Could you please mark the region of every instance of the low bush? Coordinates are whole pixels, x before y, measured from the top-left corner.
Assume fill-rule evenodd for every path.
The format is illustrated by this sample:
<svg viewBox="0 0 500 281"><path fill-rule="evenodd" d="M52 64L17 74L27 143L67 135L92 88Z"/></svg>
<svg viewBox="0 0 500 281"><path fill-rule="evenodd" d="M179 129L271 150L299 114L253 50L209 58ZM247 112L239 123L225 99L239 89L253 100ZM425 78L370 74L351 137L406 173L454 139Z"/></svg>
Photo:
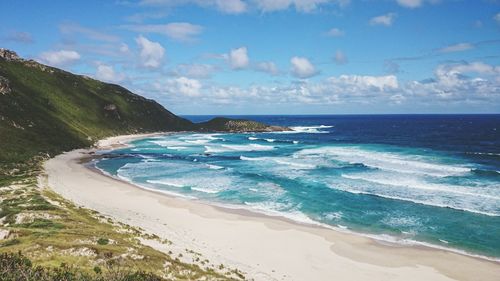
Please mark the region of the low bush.
<svg viewBox="0 0 500 281"><path fill-rule="evenodd" d="M0 280L5 281L161 281L166 280L154 274L137 271L135 272L111 268L104 270L98 269L93 271L96 273L88 273L63 264L57 268L34 266L31 261L20 253L4 253L0 255Z"/></svg>

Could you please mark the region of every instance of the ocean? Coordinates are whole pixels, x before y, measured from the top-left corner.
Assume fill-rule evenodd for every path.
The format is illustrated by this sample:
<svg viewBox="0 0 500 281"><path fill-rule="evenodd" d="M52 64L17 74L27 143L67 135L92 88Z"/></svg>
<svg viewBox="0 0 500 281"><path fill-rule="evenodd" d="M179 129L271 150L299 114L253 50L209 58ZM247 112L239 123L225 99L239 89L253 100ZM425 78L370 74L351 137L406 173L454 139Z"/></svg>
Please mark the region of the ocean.
<svg viewBox="0 0 500 281"><path fill-rule="evenodd" d="M293 132L220 134L181 133L135 140L130 147L106 152L111 155L93 163L97 168L110 175L146 188L177 196L199 200L232 208L242 208L271 215L284 217L302 223L320 225L343 231L355 232L382 240L411 245L426 245L500 260L500 115L319 115L315 116L227 116L254 120L274 125L289 126ZM183 116L193 121L206 121L214 116Z"/></svg>

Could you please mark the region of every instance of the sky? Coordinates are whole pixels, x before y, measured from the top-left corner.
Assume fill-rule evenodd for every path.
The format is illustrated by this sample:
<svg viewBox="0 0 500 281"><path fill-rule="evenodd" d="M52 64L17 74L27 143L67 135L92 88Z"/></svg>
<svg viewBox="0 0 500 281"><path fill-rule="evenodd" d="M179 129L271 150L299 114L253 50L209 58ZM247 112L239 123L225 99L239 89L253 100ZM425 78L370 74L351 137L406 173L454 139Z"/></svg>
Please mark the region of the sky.
<svg viewBox="0 0 500 281"><path fill-rule="evenodd" d="M2 2L0 12L0 48L8 48L29 59L100 80L121 85L134 92L157 101L176 114L391 114L414 113L500 113L500 0L112 0L62 1L19 0Z"/></svg>

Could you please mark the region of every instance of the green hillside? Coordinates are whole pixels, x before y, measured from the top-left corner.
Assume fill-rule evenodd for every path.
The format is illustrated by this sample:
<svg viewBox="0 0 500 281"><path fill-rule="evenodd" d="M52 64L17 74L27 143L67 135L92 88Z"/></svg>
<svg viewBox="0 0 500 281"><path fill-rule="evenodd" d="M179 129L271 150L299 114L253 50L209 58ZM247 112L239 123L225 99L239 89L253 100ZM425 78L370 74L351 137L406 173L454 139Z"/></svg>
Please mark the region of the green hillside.
<svg viewBox="0 0 500 281"><path fill-rule="evenodd" d="M16 53L5 49L0 49L0 169L7 164L22 163L38 155L43 157L52 156L72 149L91 146L98 139L114 135L164 131L225 131L229 132L242 131L271 131L287 129L246 120L233 120L225 118L217 118L207 122L196 124L175 115L156 102L133 93L118 85L104 83L88 77L74 74L18 57Z"/></svg>
<svg viewBox="0 0 500 281"><path fill-rule="evenodd" d="M21 59L13 52L0 49L0 269L0 280L66 280L70 281L139 280L149 281L172 280L245 280L240 270L211 262L199 253L172 245L170 241L148 233L141 229L115 221L98 213L73 204L43 185L42 164L44 159L68 150L91 146L99 139L109 136L122 134L167 131L197 130L201 125L176 116L154 101L137 95L120 86L104 83L87 77L76 75L31 61ZM157 251L141 241L160 244L167 250Z"/></svg>
<svg viewBox="0 0 500 281"><path fill-rule="evenodd" d="M176 116L154 101L135 94L120 86L101 82L84 76L76 75L31 61L20 59L14 54L6 55L4 50L4 55L0 57L0 163L24 161L40 153L47 153L52 156L63 151L91 145L98 139L113 135L144 132L189 130L193 129L193 124L189 121Z"/></svg>

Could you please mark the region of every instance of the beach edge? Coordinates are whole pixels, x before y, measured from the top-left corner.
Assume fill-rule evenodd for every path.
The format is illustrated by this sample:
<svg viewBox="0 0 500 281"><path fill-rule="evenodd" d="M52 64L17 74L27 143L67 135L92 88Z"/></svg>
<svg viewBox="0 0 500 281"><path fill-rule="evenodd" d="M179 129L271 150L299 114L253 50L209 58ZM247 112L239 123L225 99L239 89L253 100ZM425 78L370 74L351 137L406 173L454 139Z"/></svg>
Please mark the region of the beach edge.
<svg viewBox="0 0 500 281"><path fill-rule="evenodd" d="M493 280L500 275L499 261L492 261L448 251L424 246L402 245L397 244L385 245L375 239L352 233L347 233L312 225L304 225L290 220L240 209L236 210L207 204L143 189L134 185L106 175L96 169L89 169L85 164L97 150L111 150L126 146L128 142L138 139L168 134L168 131L148 134L116 136L99 141L95 148L74 150L57 156L44 163L46 181L49 188L75 203L112 217L118 221L142 228L163 238L167 238L176 244L200 252L214 261L239 268L256 280L299 280L321 278L336 276L344 280L384 280L389 276L398 276L397 280ZM265 249L275 247L297 253L291 258L279 259L279 251L273 255L265 254ZM235 237L235 233L241 243L235 243L233 250L225 247L227 238ZM104 204L101 199L112 196L114 204ZM250 232L263 237L257 244ZM232 236L222 226L233 225ZM308 258L312 256L320 261L311 263ZM278 242L277 237L285 240L277 245L269 245ZM262 247L260 253L248 253ZM187 237L181 233L193 232ZM195 222L204 226L193 227ZM204 235L204 227L210 234ZM292 244L297 246L290 248Z"/></svg>

